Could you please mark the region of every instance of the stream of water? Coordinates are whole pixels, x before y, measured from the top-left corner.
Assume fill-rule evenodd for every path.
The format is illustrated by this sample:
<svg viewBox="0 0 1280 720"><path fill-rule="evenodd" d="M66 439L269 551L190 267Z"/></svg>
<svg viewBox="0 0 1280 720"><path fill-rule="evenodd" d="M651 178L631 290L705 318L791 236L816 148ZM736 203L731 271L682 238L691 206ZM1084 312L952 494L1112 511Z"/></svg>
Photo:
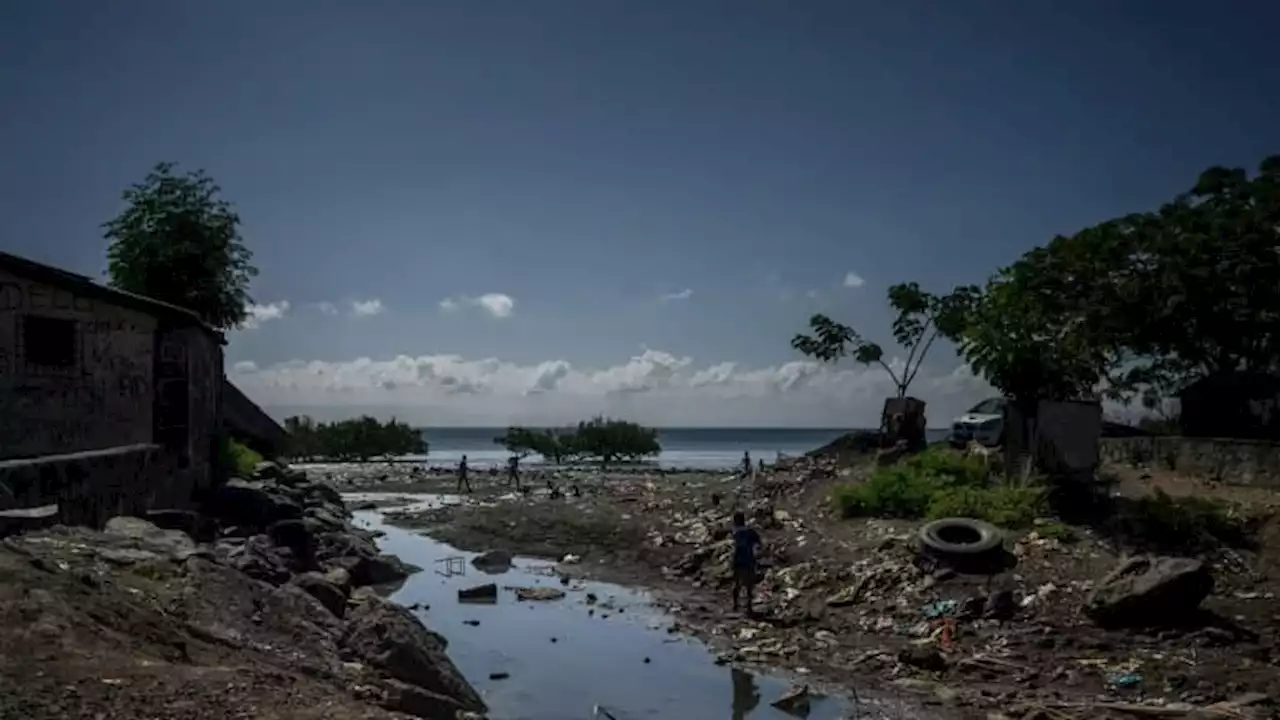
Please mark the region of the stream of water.
<svg viewBox="0 0 1280 720"><path fill-rule="evenodd" d="M793 717L769 705L784 694L790 682L715 664L713 654L700 642L667 632L673 620L655 609L644 593L605 583L575 583L573 589L563 588L545 561L517 557L512 571L490 576L470 565L475 554L463 552L419 534L384 524L376 510L355 513L358 526L384 531L379 547L425 569L411 577L390 599L414 609L426 625L449 640L449 655L488 702L493 720L586 720L607 717L594 714L597 704L618 720L657 718L665 720L786 720ZM520 603L505 586L545 586L569 590L562 600ZM841 717L848 705L843 699L813 696L808 720L833 720ZM459 603L457 590L490 581L501 588L495 604ZM448 574L448 558L462 558L452 564L461 574ZM600 602L588 605L586 595L592 592Z"/></svg>

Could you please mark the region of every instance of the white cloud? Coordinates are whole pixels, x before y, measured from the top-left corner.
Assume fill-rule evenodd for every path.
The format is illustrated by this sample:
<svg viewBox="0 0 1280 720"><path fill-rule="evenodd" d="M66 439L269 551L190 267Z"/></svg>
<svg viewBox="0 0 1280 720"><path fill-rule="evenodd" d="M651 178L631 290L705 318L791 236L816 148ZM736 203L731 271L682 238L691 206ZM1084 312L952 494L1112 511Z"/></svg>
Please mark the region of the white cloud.
<svg viewBox="0 0 1280 720"><path fill-rule="evenodd" d="M462 296L442 299L439 303L440 309L445 312L454 312L467 307L476 307L482 309L494 318L507 318L513 314L516 301L511 296L501 293L489 293L474 297Z"/></svg>
<svg viewBox="0 0 1280 720"><path fill-rule="evenodd" d="M337 315L339 311L337 307L334 303L327 301L322 301L315 304L316 309L323 313L323 314L332 316Z"/></svg>
<svg viewBox="0 0 1280 720"><path fill-rule="evenodd" d="M242 326L245 329L255 329L261 326L263 322L282 319L291 305L286 299L263 305L251 304L247 307L248 315Z"/></svg>
<svg viewBox="0 0 1280 720"><path fill-rule="evenodd" d="M351 303L351 314L355 317L366 317L380 314L386 310L381 300L377 298L373 298L368 300L353 300Z"/></svg>
<svg viewBox="0 0 1280 720"><path fill-rule="evenodd" d="M842 282L842 286L846 288L861 288L865 283L864 279L853 271L850 271L846 273Z"/></svg>
<svg viewBox="0 0 1280 720"><path fill-rule="evenodd" d="M689 288L686 288L680 291L661 295L660 299L664 301L679 301L688 299L693 295L693 290Z"/></svg>
<svg viewBox="0 0 1280 720"><path fill-rule="evenodd" d="M318 416L343 417L356 411L396 415L411 422L436 425L463 424L491 425L569 423L601 412L655 425L774 425L860 427L877 425L884 399L895 393L887 374L880 368L841 368L800 360L752 369L730 361L701 365L691 358L647 348L641 353L611 367L579 367L559 358L524 365L494 358L470 359L455 355L398 356L379 360L361 358L340 362L298 360L262 367L248 361L234 365L235 383L264 407L306 412ZM993 391L964 365L951 372L920 372L911 393L927 401L931 427L945 427L952 418Z"/></svg>

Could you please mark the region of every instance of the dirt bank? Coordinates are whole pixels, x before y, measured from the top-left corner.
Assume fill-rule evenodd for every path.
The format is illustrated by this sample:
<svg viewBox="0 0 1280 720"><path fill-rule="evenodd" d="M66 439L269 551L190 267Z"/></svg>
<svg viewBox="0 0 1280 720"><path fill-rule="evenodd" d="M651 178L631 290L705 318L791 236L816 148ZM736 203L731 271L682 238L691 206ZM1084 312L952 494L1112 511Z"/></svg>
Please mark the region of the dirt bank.
<svg viewBox="0 0 1280 720"><path fill-rule="evenodd" d="M1268 525L1259 551L1216 549L1205 555L1217 581L1202 618L1182 627L1146 631L1101 629L1082 616L1080 608L1097 581L1116 565L1126 548L1086 527L1072 528L1068 542L1058 524L1008 539L1017 567L996 576L967 576L918 565L913 539L918 523L882 520L847 521L831 516L826 498L833 482L855 480L869 468L822 466L819 462L745 483L720 477L676 478L610 478L584 488L582 496L512 495L499 483L479 484L473 497L463 504L411 515L388 512L388 520L469 550L500 549L558 559L569 553L582 558L562 571L655 588L686 629L713 644L725 662L782 667L848 686L892 686L962 717L1096 718L1159 714L1165 717L1267 717L1280 690L1277 642L1275 549L1266 542L1280 531ZM760 617L748 618L730 610L728 592L728 520L734 508L745 510L763 531L768 569L759 594Z"/></svg>
<svg viewBox="0 0 1280 720"><path fill-rule="evenodd" d="M159 512L145 519L116 517L101 531L61 527L4 539L0 551L0 719L135 718L209 720L229 718L332 720L454 716L458 712L483 711L484 703L448 660L444 639L424 628L410 612L379 598L372 585L402 580L413 569L377 552L370 534L350 527L348 513L335 492L296 473L266 466L255 481L237 482L210 499L209 514Z"/></svg>

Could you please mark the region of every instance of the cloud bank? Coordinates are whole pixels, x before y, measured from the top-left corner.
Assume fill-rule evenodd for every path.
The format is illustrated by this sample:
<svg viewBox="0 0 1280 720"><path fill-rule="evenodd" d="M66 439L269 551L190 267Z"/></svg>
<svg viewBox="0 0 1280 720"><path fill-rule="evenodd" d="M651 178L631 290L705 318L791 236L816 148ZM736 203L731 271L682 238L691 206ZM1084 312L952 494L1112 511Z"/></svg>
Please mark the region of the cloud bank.
<svg viewBox="0 0 1280 720"><path fill-rule="evenodd" d="M341 418L361 412L401 418L422 425L489 425L569 423L601 412L658 426L806 426L861 427L877 425L884 398L894 395L894 386L883 369L837 368L801 360L752 369L730 362L699 364L694 359L651 349L610 367L580 367L559 359L523 365L494 358L470 359L455 355L398 356L384 359L360 358L342 362L297 360L266 366L243 360L232 367L232 379L251 397L278 416L302 411L323 419ZM921 372L911 391L928 402L931 427L947 426L951 418L992 392L966 365L947 372Z"/></svg>
<svg viewBox="0 0 1280 720"><path fill-rule="evenodd" d="M501 293L489 293L475 297L463 296L442 299L439 304L440 309L445 312L456 312L469 307L479 308L494 318L502 319L510 317L514 313L515 301L511 296Z"/></svg>
<svg viewBox="0 0 1280 720"><path fill-rule="evenodd" d="M248 316L242 325L243 329L257 329L265 322L282 319L290 307L290 303L286 299L281 301L265 304L251 304L247 306Z"/></svg>

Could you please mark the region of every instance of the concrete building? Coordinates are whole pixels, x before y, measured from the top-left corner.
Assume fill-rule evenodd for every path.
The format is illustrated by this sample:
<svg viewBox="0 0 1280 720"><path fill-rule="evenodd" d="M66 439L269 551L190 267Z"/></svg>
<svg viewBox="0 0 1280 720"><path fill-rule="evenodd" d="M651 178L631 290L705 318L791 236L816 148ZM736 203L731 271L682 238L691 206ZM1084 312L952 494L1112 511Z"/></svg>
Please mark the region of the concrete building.
<svg viewBox="0 0 1280 720"><path fill-rule="evenodd" d="M218 477L218 432L222 424L221 401L224 391L223 336L186 309L100 285L86 277L0 252L0 510L57 504L58 519L66 523L99 525L112 515L184 506ZM242 417L248 414L243 396L237 399ZM259 431L275 422L258 417Z"/></svg>

